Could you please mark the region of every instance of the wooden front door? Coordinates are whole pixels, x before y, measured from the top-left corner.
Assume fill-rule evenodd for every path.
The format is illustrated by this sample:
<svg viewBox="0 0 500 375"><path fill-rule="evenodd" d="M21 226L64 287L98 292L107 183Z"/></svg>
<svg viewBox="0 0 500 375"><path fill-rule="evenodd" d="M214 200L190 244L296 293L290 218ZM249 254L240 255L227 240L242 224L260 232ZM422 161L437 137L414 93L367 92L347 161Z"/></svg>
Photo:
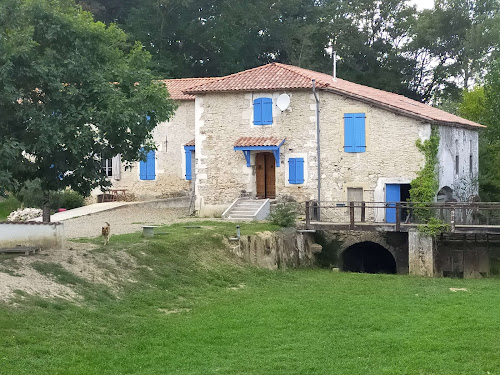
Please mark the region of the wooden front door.
<svg viewBox="0 0 500 375"><path fill-rule="evenodd" d="M256 180L257 190L256 194L257 198L269 198L274 199L276 195L275 182L275 159L273 153L258 153L256 156Z"/></svg>

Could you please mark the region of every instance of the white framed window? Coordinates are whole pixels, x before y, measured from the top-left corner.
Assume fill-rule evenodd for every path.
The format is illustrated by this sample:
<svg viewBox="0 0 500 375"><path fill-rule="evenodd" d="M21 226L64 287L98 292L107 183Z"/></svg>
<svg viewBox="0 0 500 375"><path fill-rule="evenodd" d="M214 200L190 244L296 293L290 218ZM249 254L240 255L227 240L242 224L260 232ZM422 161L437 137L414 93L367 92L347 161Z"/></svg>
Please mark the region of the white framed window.
<svg viewBox="0 0 500 375"><path fill-rule="evenodd" d="M102 158L101 161L101 167L103 171L107 177L112 177L113 175L113 159L111 158Z"/></svg>

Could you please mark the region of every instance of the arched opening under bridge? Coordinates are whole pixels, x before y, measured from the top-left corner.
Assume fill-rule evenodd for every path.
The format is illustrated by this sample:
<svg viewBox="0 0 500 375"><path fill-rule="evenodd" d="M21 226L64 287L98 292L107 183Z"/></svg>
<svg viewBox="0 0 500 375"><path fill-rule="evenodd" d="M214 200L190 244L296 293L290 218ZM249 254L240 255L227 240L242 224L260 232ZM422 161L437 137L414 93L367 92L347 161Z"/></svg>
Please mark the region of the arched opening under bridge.
<svg viewBox="0 0 500 375"><path fill-rule="evenodd" d="M396 262L394 257L388 249L374 242L367 241L358 243L357 243L347 248L342 254L342 270L344 271L366 273L377 273L396 274L397 272Z"/></svg>

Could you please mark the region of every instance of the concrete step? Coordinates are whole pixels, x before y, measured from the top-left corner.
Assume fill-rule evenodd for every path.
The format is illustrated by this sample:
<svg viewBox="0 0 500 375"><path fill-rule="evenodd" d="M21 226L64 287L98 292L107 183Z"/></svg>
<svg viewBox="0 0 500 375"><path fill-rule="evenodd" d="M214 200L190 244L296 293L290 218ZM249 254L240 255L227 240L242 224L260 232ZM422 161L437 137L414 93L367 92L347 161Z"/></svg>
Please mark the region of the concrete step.
<svg viewBox="0 0 500 375"><path fill-rule="evenodd" d="M226 211L223 216L231 220L245 220L247 221L256 220L258 213L261 217L263 211L261 211L264 204L266 204L267 200L256 199L246 198L241 198L236 200L230 210Z"/></svg>
<svg viewBox="0 0 500 375"><path fill-rule="evenodd" d="M254 213L237 212L231 212L229 215L229 216L234 217L253 217L254 215Z"/></svg>

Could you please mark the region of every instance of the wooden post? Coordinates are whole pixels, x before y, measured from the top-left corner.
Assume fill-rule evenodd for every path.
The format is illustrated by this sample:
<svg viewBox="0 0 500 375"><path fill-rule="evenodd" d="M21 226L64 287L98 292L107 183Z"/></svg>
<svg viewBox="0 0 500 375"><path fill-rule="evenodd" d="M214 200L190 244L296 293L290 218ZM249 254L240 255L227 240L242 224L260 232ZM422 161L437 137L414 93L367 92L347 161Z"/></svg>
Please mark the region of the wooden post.
<svg viewBox="0 0 500 375"><path fill-rule="evenodd" d="M398 202L396 204L396 231L399 232L400 232L401 220L401 204L402 203Z"/></svg>
<svg viewBox="0 0 500 375"><path fill-rule="evenodd" d="M363 224L366 220L366 202L362 201L364 202L361 202L361 222L363 222Z"/></svg>
<svg viewBox="0 0 500 375"><path fill-rule="evenodd" d="M350 202L349 204L350 220L350 229L353 230L355 225L355 215L354 206L354 202Z"/></svg>
<svg viewBox="0 0 500 375"><path fill-rule="evenodd" d="M309 229L310 225L310 200L306 201L306 229Z"/></svg>
<svg viewBox="0 0 500 375"><path fill-rule="evenodd" d="M453 206L450 210L450 230L451 232L455 232L455 209Z"/></svg>

